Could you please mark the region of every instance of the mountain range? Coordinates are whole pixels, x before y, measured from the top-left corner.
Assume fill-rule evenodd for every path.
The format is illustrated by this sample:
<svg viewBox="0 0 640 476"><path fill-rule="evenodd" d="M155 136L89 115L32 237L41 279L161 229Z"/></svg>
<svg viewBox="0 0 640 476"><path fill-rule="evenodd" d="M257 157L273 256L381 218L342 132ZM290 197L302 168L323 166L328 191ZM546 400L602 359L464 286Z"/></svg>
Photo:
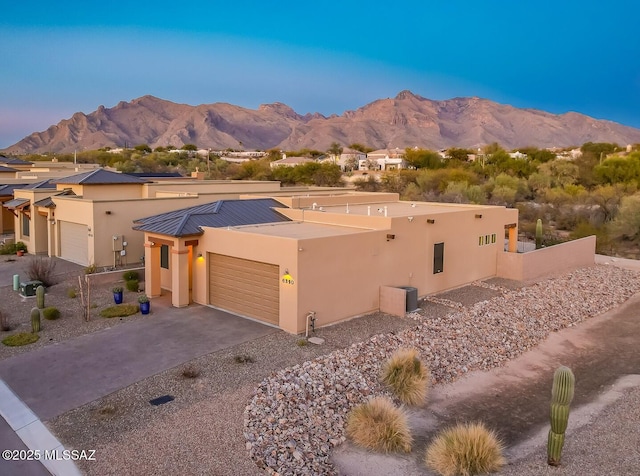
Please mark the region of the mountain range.
<svg viewBox="0 0 640 476"><path fill-rule="evenodd" d="M34 132L2 152L18 154L54 152L58 153L146 144L153 148L171 145L179 148L188 143L215 150L226 149L265 150L275 148L283 150L299 150L305 148L325 151L335 142L343 146L355 143L374 148L396 148L417 147L435 149L454 147L477 148L495 141L509 149L526 146L549 147L578 146L586 142L640 143L640 130L609 121L596 119L574 112L557 115L538 110L517 108L476 97L457 98L439 101L428 99L403 90L394 98L379 99L357 109L327 117L318 113L301 115L283 103L265 104L254 110L226 103L217 103L194 106L175 103L147 95L128 102L123 101L112 108L101 106L89 115L79 112L42 132Z"/></svg>

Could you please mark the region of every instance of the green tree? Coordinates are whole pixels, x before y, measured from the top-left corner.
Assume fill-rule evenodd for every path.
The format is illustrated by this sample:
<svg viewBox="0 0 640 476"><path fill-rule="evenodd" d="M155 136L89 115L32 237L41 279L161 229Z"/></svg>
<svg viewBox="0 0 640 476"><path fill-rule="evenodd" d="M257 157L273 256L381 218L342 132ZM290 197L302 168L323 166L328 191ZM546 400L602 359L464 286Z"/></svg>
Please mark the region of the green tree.
<svg viewBox="0 0 640 476"><path fill-rule="evenodd" d="M197 151L198 149L196 145L195 144L187 143L189 144L184 144L181 148L181 150L190 151Z"/></svg>
<svg viewBox="0 0 640 476"><path fill-rule="evenodd" d="M636 243L640 242L640 194L636 194L622 198L619 210L614 219L609 223L609 227L612 238L630 241Z"/></svg>
<svg viewBox="0 0 640 476"><path fill-rule="evenodd" d="M327 153L333 156L334 158L334 163L337 163L343 151L343 147L337 142L333 142L327 150Z"/></svg>
<svg viewBox="0 0 640 476"><path fill-rule="evenodd" d="M145 153L151 153L152 151L150 146L146 144L141 144L134 146L134 150Z"/></svg>
<svg viewBox="0 0 640 476"><path fill-rule="evenodd" d="M596 180L601 183L606 184L615 184L620 183L627 184L631 183L640 184L640 152L634 152L625 157L612 157L605 160L600 164L595 166L593 173Z"/></svg>
<svg viewBox="0 0 640 476"><path fill-rule="evenodd" d="M445 166L440 155L437 152L426 149L406 149L405 154L405 160L409 166L419 169L423 168L430 169L435 169L442 168Z"/></svg>
<svg viewBox="0 0 640 476"><path fill-rule="evenodd" d="M449 159L458 161L464 163L468 162L468 155L476 153L469 149L452 147L446 151L446 155Z"/></svg>

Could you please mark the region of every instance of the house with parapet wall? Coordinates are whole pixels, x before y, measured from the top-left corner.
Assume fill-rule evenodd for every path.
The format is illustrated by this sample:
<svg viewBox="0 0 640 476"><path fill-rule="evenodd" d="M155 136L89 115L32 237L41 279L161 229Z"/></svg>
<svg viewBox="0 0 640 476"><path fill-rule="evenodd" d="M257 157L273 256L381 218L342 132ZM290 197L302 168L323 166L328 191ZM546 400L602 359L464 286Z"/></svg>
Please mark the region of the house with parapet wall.
<svg viewBox="0 0 640 476"><path fill-rule="evenodd" d="M277 193L280 189L280 182L254 181L217 181L211 180L159 178L154 180L100 169L56 179L38 187L28 186L12 190L14 197L3 204L3 220L10 212L14 222L15 241L24 241L29 253L60 258L85 266L114 267L141 262L144 255L143 235L131 229L133 221L140 217L174 210L227 198L235 198L248 193Z"/></svg>
<svg viewBox="0 0 640 476"><path fill-rule="evenodd" d="M277 195L249 196L206 204L136 220L134 229L144 233L146 293L154 297L170 291L174 307L182 307L194 303L210 306L273 325L292 333L306 332L307 316L313 314L317 326L323 326L382 309L397 308L404 314L406 288L414 288L421 297L498 275L499 256L507 252L516 253L518 210L497 206L449 204L399 201L397 194L352 192L321 196Z"/></svg>

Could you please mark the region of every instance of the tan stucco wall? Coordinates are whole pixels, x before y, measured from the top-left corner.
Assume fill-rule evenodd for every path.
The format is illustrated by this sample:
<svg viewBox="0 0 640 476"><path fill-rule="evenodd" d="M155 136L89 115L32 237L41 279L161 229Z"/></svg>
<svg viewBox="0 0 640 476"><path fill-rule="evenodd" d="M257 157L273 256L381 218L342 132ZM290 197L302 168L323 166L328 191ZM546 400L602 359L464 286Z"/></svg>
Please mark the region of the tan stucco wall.
<svg viewBox="0 0 640 476"><path fill-rule="evenodd" d="M273 181L242 181L232 180L228 181L210 180L195 180L190 182L186 181L175 182L171 181L154 182L142 185L141 197L146 198L152 198L156 196L160 193L168 194L173 194L181 192L186 193L211 194L213 193L223 195L234 194L237 198L240 193L246 194L275 192L280 190L280 183Z"/></svg>
<svg viewBox="0 0 640 476"><path fill-rule="evenodd" d="M498 255L497 276L527 282L535 281L544 277L580 267L594 265L595 259L596 236L591 236L524 253L503 253Z"/></svg>
<svg viewBox="0 0 640 476"><path fill-rule="evenodd" d="M76 195L86 199L99 199L106 200L113 199L115 200L133 198L140 198L142 195L142 184L109 184L99 185L67 184L59 183L56 186L59 191L69 189L73 191Z"/></svg>
<svg viewBox="0 0 640 476"><path fill-rule="evenodd" d="M380 309L380 286L415 286L421 296L457 287L472 281L496 275L497 257L504 247L505 225L517 219L517 211L496 207L483 208L481 219L475 217L477 210L451 207L448 213L439 214L435 224L429 224L424 216L415 218L344 215L316 212L330 223L356 223L363 227L351 228L351 232L313 238L295 238L277 235L278 226L272 227L263 234L258 230L243 232L241 227L237 229L206 228L193 255L203 253L203 259L194 258L193 301L208 305L207 253L216 253L279 265L281 275L287 269L295 281L294 285L280 283L280 327L289 332L298 333L304 332L306 313L316 311L317 326L322 326ZM440 242L445 242L444 272L433 275L433 245ZM496 234L496 242L479 247L478 236ZM318 217L306 211L305 220L315 221ZM363 228L366 223L376 225L376 229Z"/></svg>

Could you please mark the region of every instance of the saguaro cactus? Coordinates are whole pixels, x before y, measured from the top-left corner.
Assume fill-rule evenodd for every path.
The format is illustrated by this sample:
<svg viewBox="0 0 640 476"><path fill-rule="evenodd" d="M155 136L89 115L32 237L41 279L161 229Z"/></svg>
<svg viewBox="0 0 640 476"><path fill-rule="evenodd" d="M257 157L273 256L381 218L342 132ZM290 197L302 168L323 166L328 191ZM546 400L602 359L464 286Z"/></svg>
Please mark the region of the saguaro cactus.
<svg viewBox="0 0 640 476"><path fill-rule="evenodd" d="M569 407L574 395L575 378L571 370L568 367L562 366L555 371L552 389L552 396L550 412L550 419L551 427L548 437L548 464L552 466L559 466L565 438L565 432L567 427L569 414Z"/></svg>
<svg viewBox="0 0 640 476"><path fill-rule="evenodd" d="M39 332L41 328L40 311L38 308L32 308L30 316L31 316L32 333L37 333Z"/></svg>
<svg viewBox="0 0 640 476"><path fill-rule="evenodd" d="M36 292L37 304L38 309L44 309L45 305L45 291L44 286L40 285L36 288Z"/></svg>
<svg viewBox="0 0 640 476"><path fill-rule="evenodd" d="M539 250L542 246L542 239L543 235L542 220L538 219L536 223L535 240L535 248Z"/></svg>

